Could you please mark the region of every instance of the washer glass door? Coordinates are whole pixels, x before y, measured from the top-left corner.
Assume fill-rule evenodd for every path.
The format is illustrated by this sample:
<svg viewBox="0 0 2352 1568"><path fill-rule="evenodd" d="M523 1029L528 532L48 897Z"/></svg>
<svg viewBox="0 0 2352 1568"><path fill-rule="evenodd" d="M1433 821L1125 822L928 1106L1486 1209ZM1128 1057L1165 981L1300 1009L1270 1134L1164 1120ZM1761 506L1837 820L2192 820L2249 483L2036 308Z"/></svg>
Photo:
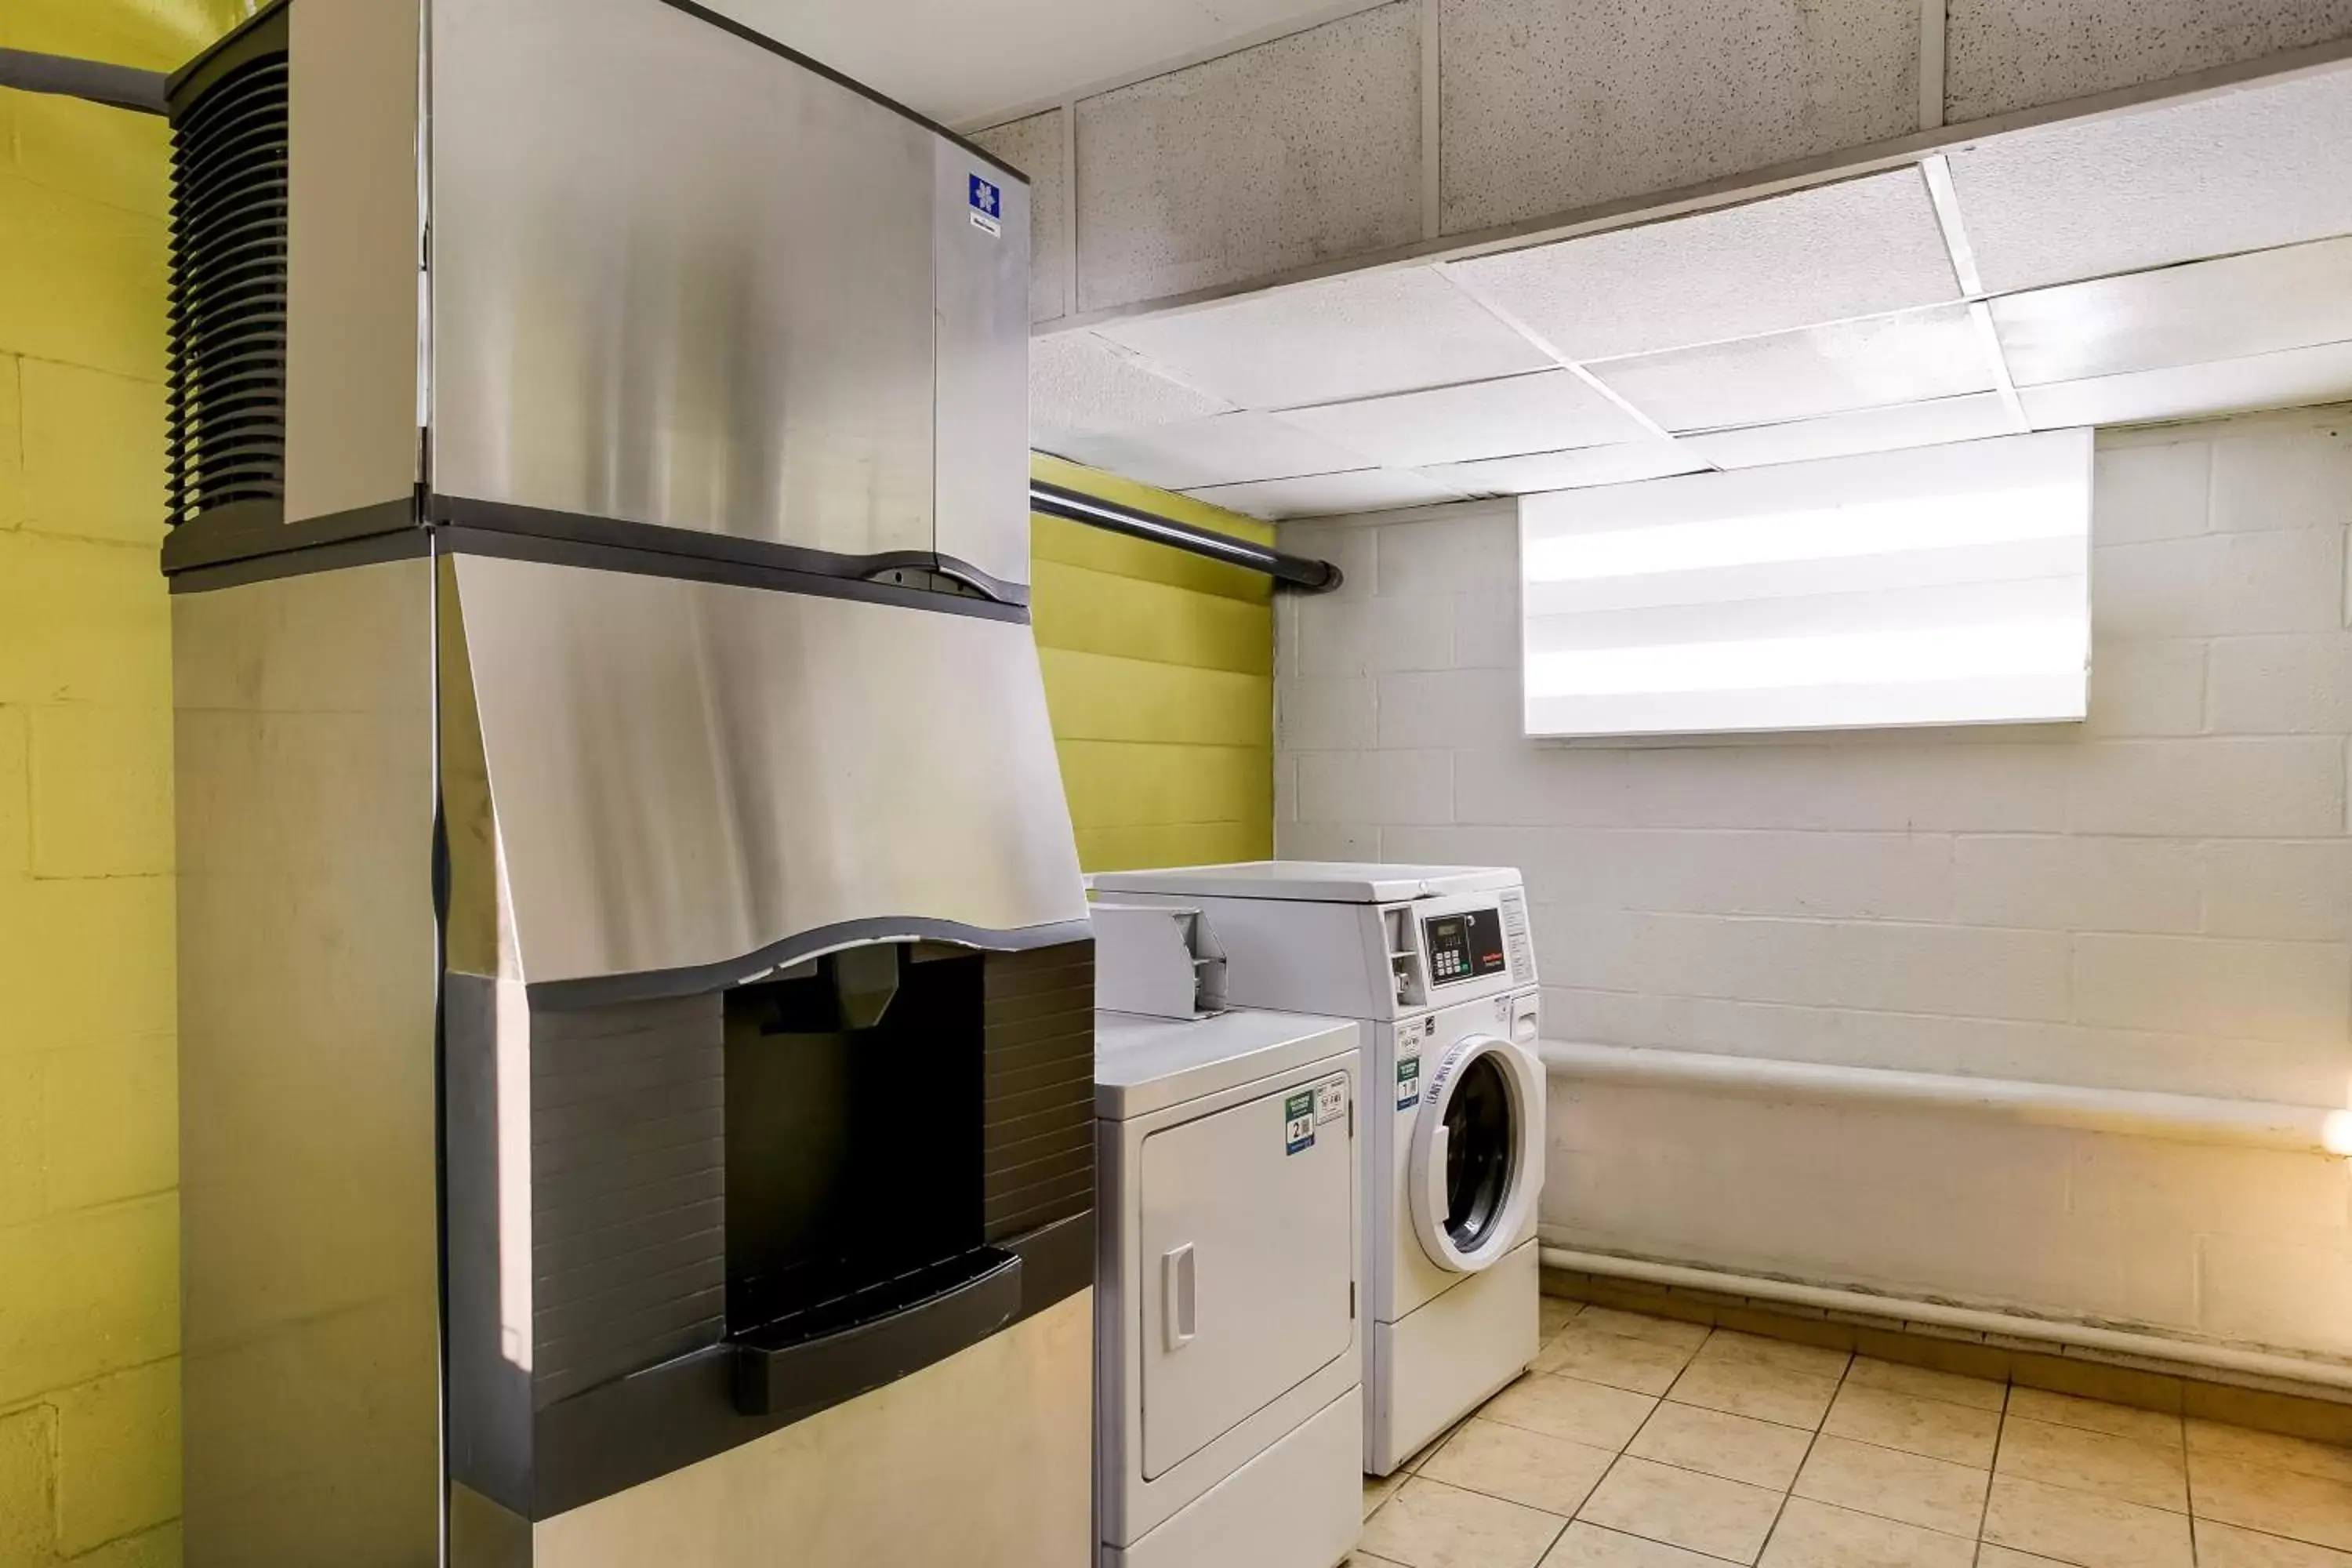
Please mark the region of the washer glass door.
<svg viewBox="0 0 2352 1568"><path fill-rule="evenodd" d="M1416 1230L1432 1260L1456 1273L1477 1271L1508 1250L1522 1227L1529 1200L1527 1150L1532 1121L1514 1048L1491 1036L1469 1036L1446 1049L1432 1079L1431 1088L1414 1131L1408 1180Z"/></svg>

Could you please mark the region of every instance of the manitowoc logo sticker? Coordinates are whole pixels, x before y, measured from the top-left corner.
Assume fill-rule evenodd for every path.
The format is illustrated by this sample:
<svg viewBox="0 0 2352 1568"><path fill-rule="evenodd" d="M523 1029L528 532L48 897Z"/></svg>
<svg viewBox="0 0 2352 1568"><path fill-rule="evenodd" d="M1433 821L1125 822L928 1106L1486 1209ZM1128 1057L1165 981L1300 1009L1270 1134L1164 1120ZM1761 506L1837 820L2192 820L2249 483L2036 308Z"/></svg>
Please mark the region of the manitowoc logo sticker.
<svg viewBox="0 0 2352 1568"><path fill-rule="evenodd" d="M1002 231L1002 193L997 185L974 174L969 176L969 203L971 225L992 237L1000 236Z"/></svg>

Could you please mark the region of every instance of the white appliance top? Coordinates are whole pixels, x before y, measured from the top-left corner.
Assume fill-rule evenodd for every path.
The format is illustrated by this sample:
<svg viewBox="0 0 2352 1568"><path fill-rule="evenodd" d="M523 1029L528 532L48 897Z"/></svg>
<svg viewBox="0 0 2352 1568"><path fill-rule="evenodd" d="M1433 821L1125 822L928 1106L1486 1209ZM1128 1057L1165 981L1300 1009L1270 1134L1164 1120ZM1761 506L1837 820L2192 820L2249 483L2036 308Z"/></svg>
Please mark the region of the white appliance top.
<svg viewBox="0 0 2352 1568"><path fill-rule="evenodd" d="M1096 890L1198 897L1219 897L1345 903L1385 903L1423 898L1507 889L1520 885L1521 876L1515 868L1338 862L1270 860L1231 864L1097 873L1088 880Z"/></svg>
<svg viewBox="0 0 2352 1568"><path fill-rule="evenodd" d="M1099 1120L1123 1121L1316 1062L1358 1045L1360 1031L1355 1021L1237 1008L1202 1020L1178 1020L1106 1011L1096 1013L1096 1114Z"/></svg>

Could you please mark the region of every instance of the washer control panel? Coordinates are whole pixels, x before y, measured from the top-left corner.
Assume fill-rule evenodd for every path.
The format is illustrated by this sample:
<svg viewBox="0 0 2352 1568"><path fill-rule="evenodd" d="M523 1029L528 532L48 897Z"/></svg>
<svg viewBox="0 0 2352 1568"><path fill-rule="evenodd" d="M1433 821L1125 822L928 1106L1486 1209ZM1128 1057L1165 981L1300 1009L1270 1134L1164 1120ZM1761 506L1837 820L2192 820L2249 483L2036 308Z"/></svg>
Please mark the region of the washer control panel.
<svg viewBox="0 0 2352 1568"><path fill-rule="evenodd" d="M1508 968L1499 907L1487 907L1425 917L1422 921L1432 986L1443 986L1503 973Z"/></svg>
<svg viewBox="0 0 2352 1568"><path fill-rule="evenodd" d="M1537 983L1524 889L1514 888L1498 892L1423 899L1381 906L1379 923L1399 1012L1437 1005L1467 1002Z"/></svg>

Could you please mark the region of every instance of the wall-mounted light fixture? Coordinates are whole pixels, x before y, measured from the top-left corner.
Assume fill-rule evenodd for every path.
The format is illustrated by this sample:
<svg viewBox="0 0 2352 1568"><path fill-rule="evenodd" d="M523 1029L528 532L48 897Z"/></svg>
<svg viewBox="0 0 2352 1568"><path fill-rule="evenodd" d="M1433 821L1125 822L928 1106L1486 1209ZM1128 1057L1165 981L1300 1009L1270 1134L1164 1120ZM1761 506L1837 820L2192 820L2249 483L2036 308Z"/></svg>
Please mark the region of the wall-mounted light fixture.
<svg viewBox="0 0 2352 1568"><path fill-rule="evenodd" d="M2092 436L2071 430L1526 497L1520 510L1525 732L1535 737L1606 736L2080 720L2086 714Z"/></svg>

